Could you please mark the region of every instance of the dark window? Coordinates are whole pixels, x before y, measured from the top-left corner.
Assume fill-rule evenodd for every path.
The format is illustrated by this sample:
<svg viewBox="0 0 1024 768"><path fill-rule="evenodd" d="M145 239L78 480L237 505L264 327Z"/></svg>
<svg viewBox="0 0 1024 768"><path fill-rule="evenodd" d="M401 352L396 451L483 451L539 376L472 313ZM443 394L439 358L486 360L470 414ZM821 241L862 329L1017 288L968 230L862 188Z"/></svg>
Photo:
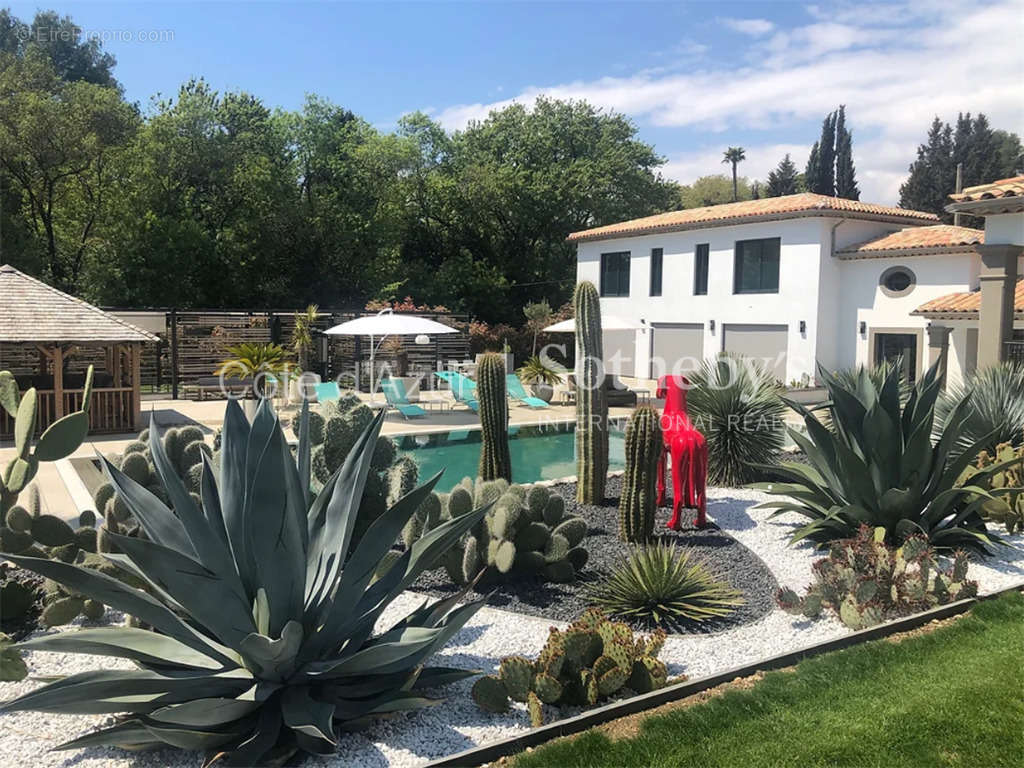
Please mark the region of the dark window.
<svg viewBox="0 0 1024 768"><path fill-rule="evenodd" d="M606 253L601 255L601 279L600 292L602 297L624 297L629 295L630 257L630 252L617 252L613 253Z"/></svg>
<svg viewBox="0 0 1024 768"><path fill-rule="evenodd" d="M650 275L650 296L662 296L662 290L663 248L655 248L651 250Z"/></svg>
<svg viewBox="0 0 1024 768"><path fill-rule="evenodd" d="M779 283L780 237L764 239L737 241L735 248L734 293L778 293Z"/></svg>
<svg viewBox="0 0 1024 768"><path fill-rule="evenodd" d="M708 287L709 257L709 244L697 244L695 251L695 266L694 289L694 295L707 295Z"/></svg>

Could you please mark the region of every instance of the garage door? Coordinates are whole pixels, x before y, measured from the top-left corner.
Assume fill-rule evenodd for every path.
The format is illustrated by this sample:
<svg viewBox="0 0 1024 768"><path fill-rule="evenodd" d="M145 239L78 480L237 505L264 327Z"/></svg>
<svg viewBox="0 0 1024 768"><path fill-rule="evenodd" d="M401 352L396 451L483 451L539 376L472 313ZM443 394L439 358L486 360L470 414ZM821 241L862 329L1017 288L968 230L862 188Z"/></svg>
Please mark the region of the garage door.
<svg viewBox="0 0 1024 768"><path fill-rule="evenodd" d="M703 347L704 331L703 324L656 324L652 324L650 378L656 378L668 374L677 374L688 375L699 366L703 356Z"/></svg>
<svg viewBox="0 0 1024 768"><path fill-rule="evenodd" d="M635 336L636 332L632 330L603 331L603 346L605 369L607 373L622 376L635 377L635 361L636 353Z"/></svg>
<svg viewBox="0 0 1024 768"><path fill-rule="evenodd" d="M726 324L723 328L723 349L727 352L757 359L765 365L780 380L785 382L788 326L784 325Z"/></svg>

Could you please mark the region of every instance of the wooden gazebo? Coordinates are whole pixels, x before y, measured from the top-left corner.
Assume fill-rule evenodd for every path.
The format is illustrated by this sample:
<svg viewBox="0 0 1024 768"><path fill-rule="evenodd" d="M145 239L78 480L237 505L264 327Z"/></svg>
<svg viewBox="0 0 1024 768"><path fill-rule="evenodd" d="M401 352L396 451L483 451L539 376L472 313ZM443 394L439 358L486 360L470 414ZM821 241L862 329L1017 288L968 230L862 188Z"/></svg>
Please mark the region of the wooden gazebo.
<svg viewBox="0 0 1024 768"><path fill-rule="evenodd" d="M81 406L85 372L89 364L95 365L94 385L89 412L91 433L124 433L141 429L140 362L143 343L158 341L156 336L23 273L8 264L0 267L0 369L12 371L22 391L34 385L38 393L38 431ZM9 437L13 431L13 420L0 408L0 436Z"/></svg>

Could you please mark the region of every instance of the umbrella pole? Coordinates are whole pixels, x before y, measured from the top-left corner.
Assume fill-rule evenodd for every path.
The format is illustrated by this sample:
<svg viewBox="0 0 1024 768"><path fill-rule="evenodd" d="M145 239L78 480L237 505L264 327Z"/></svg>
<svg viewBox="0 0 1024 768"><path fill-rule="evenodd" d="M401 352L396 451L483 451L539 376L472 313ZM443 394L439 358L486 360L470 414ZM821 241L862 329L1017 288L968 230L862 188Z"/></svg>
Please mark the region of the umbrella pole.
<svg viewBox="0 0 1024 768"><path fill-rule="evenodd" d="M375 398L375 354L374 335L370 334L370 396L370 400L372 403Z"/></svg>

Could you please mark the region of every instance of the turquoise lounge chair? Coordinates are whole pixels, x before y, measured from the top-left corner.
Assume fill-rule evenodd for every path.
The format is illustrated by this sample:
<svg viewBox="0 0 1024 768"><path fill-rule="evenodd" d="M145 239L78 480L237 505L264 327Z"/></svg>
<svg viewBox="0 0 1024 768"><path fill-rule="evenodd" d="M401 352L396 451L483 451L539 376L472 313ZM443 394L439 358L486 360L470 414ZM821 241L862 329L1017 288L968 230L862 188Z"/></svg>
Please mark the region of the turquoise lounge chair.
<svg viewBox="0 0 1024 768"><path fill-rule="evenodd" d="M479 412L479 404L475 395L476 383L472 380L460 373L454 372L438 372L434 374L440 379L448 383L453 397L457 402L462 404L469 408L475 412Z"/></svg>
<svg viewBox="0 0 1024 768"><path fill-rule="evenodd" d="M403 382L399 379L389 379L381 379L380 388L384 394L389 407L398 410L405 418L426 416L427 412L422 408L409 402Z"/></svg>
<svg viewBox="0 0 1024 768"><path fill-rule="evenodd" d="M506 375L506 388L509 397L532 408L548 408L548 403L541 399L533 396L528 395L521 381L517 375L513 373Z"/></svg>
<svg viewBox="0 0 1024 768"><path fill-rule="evenodd" d="M340 399L340 391L337 382L327 382L314 385L315 390L318 402L322 403L327 401Z"/></svg>

